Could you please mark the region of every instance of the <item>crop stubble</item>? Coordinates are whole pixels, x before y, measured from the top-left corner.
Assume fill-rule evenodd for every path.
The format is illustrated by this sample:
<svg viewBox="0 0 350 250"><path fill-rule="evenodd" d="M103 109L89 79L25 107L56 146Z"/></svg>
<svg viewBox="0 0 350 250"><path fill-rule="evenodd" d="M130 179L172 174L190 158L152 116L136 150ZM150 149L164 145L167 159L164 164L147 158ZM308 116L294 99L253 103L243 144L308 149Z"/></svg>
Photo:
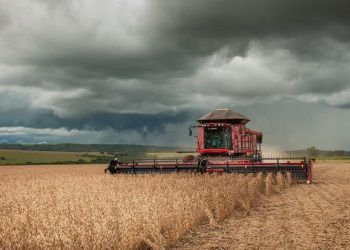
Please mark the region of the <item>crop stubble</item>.
<svg viewBox="0 0 350 250"><path fill-rule="evenodd" d="M211 249L215 248L226 249L350 249L350 163L328 163L326 164L316 164L314 171L314 182L310 185L295 185L279 195L273 196L262 202L253 210L249 216L238 214L232 216L217 227L202 226L184 236L182 240L175 248L182 249Z"/></svg>

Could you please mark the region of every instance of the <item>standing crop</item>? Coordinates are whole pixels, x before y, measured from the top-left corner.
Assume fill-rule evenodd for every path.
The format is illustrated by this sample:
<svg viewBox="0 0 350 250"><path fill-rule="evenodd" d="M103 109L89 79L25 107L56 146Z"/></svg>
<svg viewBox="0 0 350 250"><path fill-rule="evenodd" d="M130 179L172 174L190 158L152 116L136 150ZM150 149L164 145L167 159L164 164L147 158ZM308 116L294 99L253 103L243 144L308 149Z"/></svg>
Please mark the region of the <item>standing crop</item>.
<svg viewBox="0 0 350 250"><path fill-rule="evenodd" d="M269 195L288 186L287 179L280 175L276 178L271 175L266 178L262 176L225 174L221 175L200 175L180 174L158 175L124 175L112 176L103 174L101 166L30 166L25 167L0 167L0 248L96 248L125 249L166 247L176 243L189 229L202 223L217 223L237 210L249 211L259 201L260 197Z"/></svg>

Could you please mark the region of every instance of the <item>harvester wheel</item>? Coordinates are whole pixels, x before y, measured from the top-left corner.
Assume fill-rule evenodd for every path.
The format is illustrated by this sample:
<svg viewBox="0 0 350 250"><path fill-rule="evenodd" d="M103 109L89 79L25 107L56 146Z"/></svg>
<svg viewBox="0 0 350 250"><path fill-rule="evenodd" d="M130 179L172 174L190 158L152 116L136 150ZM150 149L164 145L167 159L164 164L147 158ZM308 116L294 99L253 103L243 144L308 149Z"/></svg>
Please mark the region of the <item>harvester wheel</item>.
<svg viewBox="0 0 350 250"><path fill-rule="evenodd" d="M197 172L202 173L200 174L205 174L203 173L207 172L207 160L205 159L199 159L197 165Z"/></svg>

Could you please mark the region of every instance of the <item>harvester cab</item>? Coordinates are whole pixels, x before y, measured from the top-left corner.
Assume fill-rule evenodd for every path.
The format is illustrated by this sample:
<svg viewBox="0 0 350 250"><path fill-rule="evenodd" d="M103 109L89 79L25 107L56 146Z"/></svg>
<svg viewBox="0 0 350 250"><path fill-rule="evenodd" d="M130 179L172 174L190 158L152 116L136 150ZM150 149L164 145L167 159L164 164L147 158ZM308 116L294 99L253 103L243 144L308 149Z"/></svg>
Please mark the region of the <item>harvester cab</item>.
<svg viewBox="0 0 350 250"><path fill-rule="evenodd" d="M197 152L202 155L209 156L252 156L261 155L262 133L247 128L246 125L250 120L246 117L229 109L218 109L203 116L197 120L199 124L197 127Z"/></svg>
<svg viewBox="0 0 350 250"><path fill-rule="evenodd" d="M304 156L292 157L263 157L261 151L261 145L263 136L261 132L255 131L250 129L245 125L250 121L247 117L228 109L217 109L201 117L197 120L198 124L189 128L189 134L192 135L192 129L197 127L197 150L198 156L189 155L181 159L147 160L133 160L125 162L119 162L115 169L116 173L129 173L133 174L150 173L192 172L202 173L221 173L254 174L261 173L265 174L270 173L291 173L293 179L306 181L310 183L312 179L312 163L310 159Z"/></svg>

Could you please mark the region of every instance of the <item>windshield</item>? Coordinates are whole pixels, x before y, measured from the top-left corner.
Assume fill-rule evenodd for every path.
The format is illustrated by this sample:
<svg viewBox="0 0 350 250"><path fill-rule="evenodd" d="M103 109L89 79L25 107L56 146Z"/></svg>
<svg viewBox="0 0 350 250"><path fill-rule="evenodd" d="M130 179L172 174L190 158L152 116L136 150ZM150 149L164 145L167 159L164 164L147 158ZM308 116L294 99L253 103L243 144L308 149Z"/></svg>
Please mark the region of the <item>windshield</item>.
<svg viewBox="0 0 350 250"><path fill-rule="evenodd" d="M231 129L226 127L206 127L204 133L204 139L205 143L204 148L208 149L231 148Z"/></svg>

